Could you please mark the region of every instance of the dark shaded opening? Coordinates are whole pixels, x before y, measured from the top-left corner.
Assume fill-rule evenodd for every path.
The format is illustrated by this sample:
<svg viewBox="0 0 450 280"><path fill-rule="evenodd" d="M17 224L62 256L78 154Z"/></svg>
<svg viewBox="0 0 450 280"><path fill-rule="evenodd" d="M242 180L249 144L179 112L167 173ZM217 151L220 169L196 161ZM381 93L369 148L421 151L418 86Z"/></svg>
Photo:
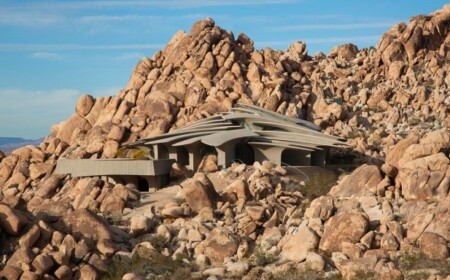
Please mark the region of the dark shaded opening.
<svg viewBox="0 0 450 280"><path fill-rule="evenodd" d="M158 159L169 159L169 152L166 146L161 144L158 144Z"/></svg>
<svg viewBox="0 0 450 280"><path fill-rule="evenodd" d="M295 166L310 166L311 164L311 160L310 153L311 152L307 151L292 149L286 149L282 152L281 159L282 163L285 164Z"/></svg>
<svg viewBox="0 0 450 280"><path fill-rule="evenodd" d="M189 155L188 150L184 147L176 147L177 157L178 158L177 162L184 165L189 165Z"/></svg>
<svg viewBox="0 0 450 280"><path fill-rule="evenodd" d="M148 181L144 178L140 176L138 176L138 186L137 186L139 191L146 192L150 191L149 190L149 186Z"/></svg>
<svg viewBox="0 0 450 280"><path fill-rule="evenodd" d="M201 149L200 150L200 156L202 157L206 155L207 154L213 154L217 155L217 151L216 151L215 147L207 145L203 145Z"/></svg>
<svg viewBox="0 0 450 280"><path fill-rule="evenodd" d="M327 162L329 162L329 152L326 150L322 150L320 151L315 151L311 153L311 165L316 166L322 166L326 165Z"/></svg>
<svg viewBox="0 0 450 280"><path fill-rule="evenodd" d="M249 144L245 143L237 143L235 147L235 157L238 162L241 161L246 164L249 165L254 163L254 151L252 147Z"/></svg>

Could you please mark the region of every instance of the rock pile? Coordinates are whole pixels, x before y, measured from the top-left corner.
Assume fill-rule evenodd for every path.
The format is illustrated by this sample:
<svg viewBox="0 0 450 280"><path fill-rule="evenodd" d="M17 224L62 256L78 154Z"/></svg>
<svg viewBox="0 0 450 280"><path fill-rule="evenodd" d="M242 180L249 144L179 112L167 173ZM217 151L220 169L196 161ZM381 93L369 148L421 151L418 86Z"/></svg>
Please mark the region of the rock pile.
<svg viewBox="0 0 450 280"><path fill-rule="evenodd" d="M147 233L164 238L166 253L175 259L180 255L200 265L203 276L236 277L249 277L255 273L274 275L286 273L317 274L325 277L340 273L346 279L357 277L375 275L384 279L420 274L415 267L405 267L404 258L414 256L425 262L429 259L448 267L450 236L449 228L450 202L449 198L450 164L448 150L450 146L449 135L443 130L430 133L417 144L400 143L392 148L392 152L404 151L397 167L388 161L381 169L374 165L363 165L344 178L325 195L310 202L301 194L301 185L286 175L286 170L269 162L257 163L252 167L237 164L226 170L218 172L219 178L232 175L235 179L218 195L205 174L197 172L192 179L185 180L179 196L184 199L166 205L159 211L148 216L134 217L133 220L152 220L153 227L149 228L146 223L132 223L132 231L142 235ZM425 271L430 274L448 275L448 269ZM298 186L296 190L289 189L293 185Z"/></svg>
<svg viewBox="0 0 450 280"><path fill-rule="evenodd" d="M283 52L270 49L255 50L251 39L242 33L237 36L216 26L212 18L197 22L188 33L179 31L163 50L137 64L126 87L116 96L94 98L88 95L81 96L71 117L55 126L39 147L28 146L17 149L7 156L0 153L0 249L2 275L9 279L45 279L95 278L107 271L106 263L115 260L132 262L143 250L158 260L164 256L190 272L196 269L180 265L192 261L204 270L195 273L207 276L234 275L256 277L270 273L287 273L291 268L316 271L329 276L338 271L348 278L360 272L391 278L403 273L402 259L405 253L439 259L448 258L449 231L449 199L450 63L450 6L446 5L443 9L427 16L413 17L408 25L398 24L384 34L376 48L360 49L350 43L336 47L327 55L320 52L310 57L303 42L295 42ZM128 155L119 145L145 137L160 134L228 109L238 102L257 105L279 113L312 121L328 133L345 137L359 154L385 161L383 166L362 165L332 189L328 195L309 201L283 168L266 162L252 166L238 165L217 173L224 178L235 178L226 190L219 194L203 172L183 182L180 199L144 216L133 217L129 225L116 213L127 212L141 198L135 186L109 183L99 179L76 179L52 174L57 158L109 158ZM215 171L214 155L209 155L202 166L203 171ZM112 227L105 222L105 217L117 224ZM140 242L145 236L156 242ZM180 174L186 171L179 165Z"/></svg>

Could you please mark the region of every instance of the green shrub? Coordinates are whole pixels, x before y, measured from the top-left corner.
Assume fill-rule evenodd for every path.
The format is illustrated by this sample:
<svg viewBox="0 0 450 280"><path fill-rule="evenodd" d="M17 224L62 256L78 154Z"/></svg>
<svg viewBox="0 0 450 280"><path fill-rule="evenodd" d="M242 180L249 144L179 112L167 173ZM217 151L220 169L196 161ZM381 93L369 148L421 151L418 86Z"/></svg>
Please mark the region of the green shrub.
<svg viewBox="0 0 450 280"><path fill-rule="evenodd" d="M149 157L149 151L147 150L134 150L131 154L131 158L134 159L148 159Z"/></svg>
<svg viewBox="0 0 450 280"><path fill-rule="evenodd" d="M158 252L160 252L166 247L167 241L168 241L166 237L158 235L152 235L145 240L149 242Z"/></svg>
<svg viewBox="0 0 450 280"><path fill-rule="evenodd" d="M292 269L282 273L274 274L271 279L276 280L319 280L323 279L334 280L341 280L343 279L341 274L340 273L332 274L333 275L327 277L322 273L314 271L311 269L296 269L294 268ZM367 279L365 278L359 278L362 279Z"/></svg>
<svg viewBox="0 0 450 280"><path fill-rule="evenodd" d="M127 262L119 261L114 259L110 261L107 272L102 279L107 280L118 280L122 279L123 275L131 272L139 276L148 278L151 275L159 275L163 276L163 279L190 279L190 273L195 267L178 260L173 260L171 257L165 256L153 250L143 249L139 253L135 253L132 258L131 262Z"/></svg>
<svg viewBox="0 0 450 280"><path fill-rule="evenodd" d="M397 263L399 268L404 274L413 275L419 276L423 274L428 274L428 272L419 270L433 270L437 271L437 275L446 276L450 275L450 261L443 259L429 259L422 251L417 253L403 253L398 257ZM415 271L412 273L405 273L409 271ZM419 278L410 278L413 279L421 279Z"/></svg>
<svg viewBox="0 0 450 280"><path fill-rule="evenodd" d="M129 149L122 147L118 149L115 156L117 158L126 158L127 156L127 152L128 154Z"/></svg>
<svg viewBox="0 0 450 280"><path fill-rule="evenodd" d="M260 247L256 247L251 254L250 258L249 259L250 264L254 266L263 266L271 263L277 260L277 256L273 255L274 254L269 253Z"/></svg>

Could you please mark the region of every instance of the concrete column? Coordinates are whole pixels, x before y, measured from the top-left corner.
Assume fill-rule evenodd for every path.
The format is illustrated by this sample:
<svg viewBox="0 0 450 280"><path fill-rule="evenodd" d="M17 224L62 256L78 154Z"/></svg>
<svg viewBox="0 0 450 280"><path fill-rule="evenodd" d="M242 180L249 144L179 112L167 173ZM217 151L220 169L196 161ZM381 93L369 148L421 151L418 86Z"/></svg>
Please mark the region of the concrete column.
<svg viewBox="0 0 450 280"><path fill-rule="evenodd" d="M172 146L169 146L168 149L169 155L169 159L175 159L173 160L178 161L178 157L177 148Z"/></svg>
<svg viewBox="0 0 450 280"><path fill-rule="evenodd" d="M218 166L228 167L236 158L235 152L236 146L237 143L241 142L241 138L236 140L227 142L225 144L216 147L217 155L218 163L217 161Z"/></svg>
<svg viewBox="0 0 450 280"><path fill-rule="evenodd" d="M189 154L189 163L186 167L191 170L195 172L200 164L201 161L204 155L201 152L201 151L203 144L199 142L197 142L186 146L187 149Z"/></svg>
<svg viewBox="0 0 450 280"><path fill-rule="evenodd" d="M153 147L155 159L168 159L170 155L170 154L167 147L165 145L161 144L154 144Z"/></svg>
<svg viewBox="0 0 450 280"><path fill-rule="evenodd" d="M255 161L263 162L261 161L268 160L277 163L281 163L281 159L282 153L283 152L285 148L283 147L273 147L269 146L265 147L261 146L253 146Z"/></svg>

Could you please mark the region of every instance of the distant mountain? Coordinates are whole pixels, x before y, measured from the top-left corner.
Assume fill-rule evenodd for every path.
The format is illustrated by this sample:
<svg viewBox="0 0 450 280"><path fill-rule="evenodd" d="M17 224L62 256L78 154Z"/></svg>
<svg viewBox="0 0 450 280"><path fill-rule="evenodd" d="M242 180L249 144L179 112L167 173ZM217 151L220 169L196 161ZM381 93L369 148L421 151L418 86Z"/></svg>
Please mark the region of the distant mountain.
<svg viewBox="0 0 450 280"><path fill-rule="evenodd" d="M16 148L28 145L39 145L43 140L43 138L33 140L16 137L0 137L0 148L3 152L8 153Z"/></svg>

